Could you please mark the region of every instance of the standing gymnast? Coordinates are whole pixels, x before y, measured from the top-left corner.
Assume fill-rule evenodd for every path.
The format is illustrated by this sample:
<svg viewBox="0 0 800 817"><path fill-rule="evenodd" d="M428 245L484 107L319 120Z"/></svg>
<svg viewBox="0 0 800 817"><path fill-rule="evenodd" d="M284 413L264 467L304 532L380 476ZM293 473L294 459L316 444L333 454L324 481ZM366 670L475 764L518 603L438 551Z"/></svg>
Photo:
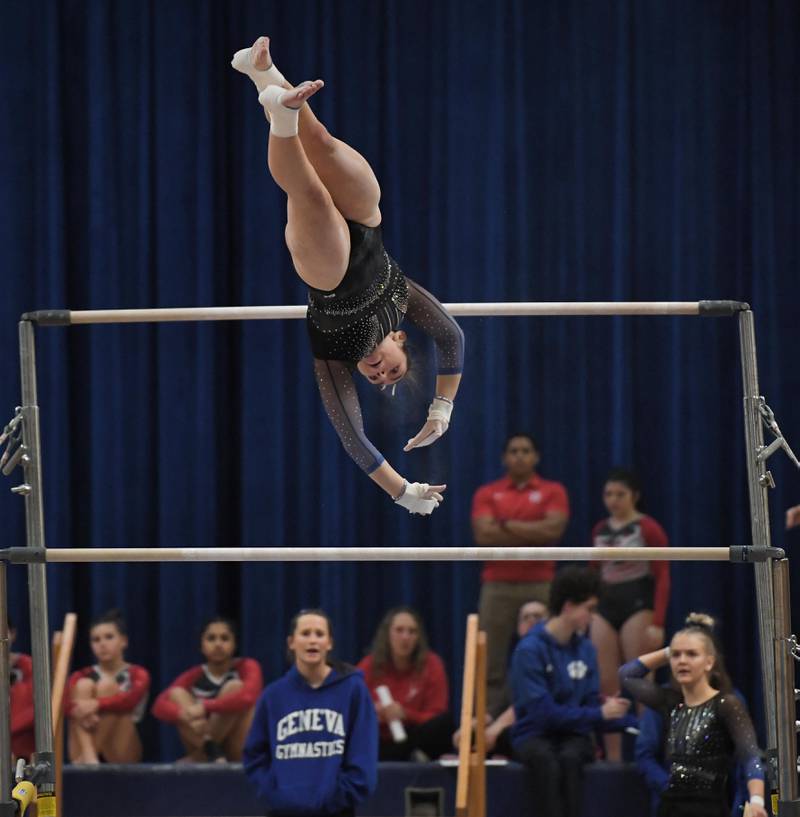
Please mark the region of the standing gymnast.
<svg viewBox="0 0 800 817"><path fill-rule="evenodd" d="M355 807L374 791L377 781L378 729L375 711L361 672L350 666L328 659L334 643L330 619L322 610L302 610L292 619L286 644L294 664L284 676L267 687L260 698L244 750L244 770L267 805L269 817L353 817Z"/></svg>
<svg viewBox="0 0 800 817"><path fill-rule="evenodd" d="M152 711L156 718L176 726L187 753L185 760L192 762L240 761L244 742L252 720L255 703L263 687L261 667L256 659L236 656L236 630L232 621L217 615L207 621L201 630L200 647L206 663L190 668L177 677L156 699Z"/></svg>
<svg viewBox="0 0 800 817"><path fill-rule="evenodd" d="M670 646L641 656L620 668L620 678L625 688L646 705L660 712L669 725L666 740L670 769L667 786L662 794L658 812L659 817L728 817L730 811L727 801L727 778L734 758L744 765L752 817L767 817L764 798L764 773L752 723L744 705L735 695L713 633L713 619L703 614L689 614L685 627L674 635ZM662 687L642 677L668 663L678 689Z"/></svg>
<svg viewBox="0 0 800 817"><path fill-rule="evenodd" d="M660 648L664 643L664 623L670 588L670 570L668 561L641 561L616 560L591 563L601 573L602 585L597 609L592 618L590 635L597 652L600 675L600 693L605 696L618 694L618 667L639 655ZM665 531L656 520L640 511L641 491L639 478L632 470L614 467L604 481L603 499L610 516L595 525L592 531L593 546L598 547L666 547L669 543ZM620 734L605 734L604 739L606 760L620 762L622 741Z"/></svg>
<svg viewBox="0 0 800 817"><path fill-rule="evenodd" d="M268 163L272 176L289 198L285 239L297 274L308 286L307 328L309 333L317 383L327 413L348 454L394 501L412 513L429 514L440 504L446 486L407 482L380 454L365 436L359 401L350 370L355 367L371 384L392 388L409 370L405 332L399 329L404 316L435 340L439 364L435 395L424 426L403 450L429 445L446 432L461 377L464 343L463 332L434 296L403 275L396 262L387 254L382 241L379 185L368 162L350 146L332 136L316 118L306 101L323 87L323 80L313 80L292 88L271 60L268 37L260 37L252 47L236 52L231 65L254 80L271 126L268 147Z"/></svg>

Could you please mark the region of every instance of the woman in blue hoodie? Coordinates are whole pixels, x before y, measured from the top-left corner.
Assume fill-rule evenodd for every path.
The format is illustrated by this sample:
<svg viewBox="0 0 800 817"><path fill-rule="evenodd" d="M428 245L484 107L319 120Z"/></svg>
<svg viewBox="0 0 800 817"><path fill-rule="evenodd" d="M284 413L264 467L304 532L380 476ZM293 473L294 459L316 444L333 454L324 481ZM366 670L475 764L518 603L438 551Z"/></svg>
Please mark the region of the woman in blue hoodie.
<svg viewBox="0 0 800 817"><path fill-rule="evenodd" d="M378 732L375 710L361 672L347 665L327 660L333 645L331 622L323 610L302 610L292 619L287 644L294 663L285 676L266 687L259 700L243 754L245 772L266 804L268 817L353 817L355 806L375 790L377 780Z"/></svg>

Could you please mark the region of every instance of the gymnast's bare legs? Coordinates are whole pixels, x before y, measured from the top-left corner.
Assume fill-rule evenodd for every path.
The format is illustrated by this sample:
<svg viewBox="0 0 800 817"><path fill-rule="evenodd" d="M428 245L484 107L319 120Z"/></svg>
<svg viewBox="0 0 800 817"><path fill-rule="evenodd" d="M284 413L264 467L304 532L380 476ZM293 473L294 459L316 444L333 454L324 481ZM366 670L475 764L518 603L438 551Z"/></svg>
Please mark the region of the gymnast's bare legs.
<svg viewBox="0 0 800 817"><path fill-rule="evenodd" d="M380 187L372 169L364 157L344 142L332 136L326 128L316 117L308 104L303 104L300 111L299 137L307 157L334 201L335 206L345 218L372 227L380 225L381 217L379 209ZM272 65L268 37L262 37L257 40L252 49L254 64L257 70L268 70ZM285 81L281 86L288 90L293 87Z"/></svg>
<svg viewBox="0 0 800 817"><path fill-rule="evenodd" d="M345 219L373 227L380 224L380 187L370 165L356 150L333 136L316 117L306 101L325 85L320 79L295 87L284 79L279 85L286 91L281 100L283 107L299 110L298 136L276 136L273 127L269 135L268 160L271 175L288 196L286 239L298 275L311 287L326 290L334 289L341 280L347 267L349 252L349 235ZM267 72L273 65L267 37L259 37L250 50L250 62L255 72Z"/></svg>

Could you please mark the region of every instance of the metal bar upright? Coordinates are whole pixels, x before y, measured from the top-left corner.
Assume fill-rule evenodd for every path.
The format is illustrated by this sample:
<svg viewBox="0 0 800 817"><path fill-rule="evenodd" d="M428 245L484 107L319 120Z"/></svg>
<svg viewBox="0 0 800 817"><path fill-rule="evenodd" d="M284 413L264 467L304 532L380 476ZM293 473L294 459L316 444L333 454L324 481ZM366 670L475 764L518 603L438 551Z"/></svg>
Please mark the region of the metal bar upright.
<svg viewBox="0 0 800 817"><path fill-rule="evenodd" d="M797 645L791 633L791 619L789 565L787 558L772 562L774 596L775 600L774 617L775 636L774 649L776 675L777 743L779 813L790 815L800 813L800 803L797 799L798 780L797 769L797 741L795 723L796 714L794 657L793 652Z"/></svg>
<svg viewBox="0 0 800 817"><path fill-rule="evenodd" d="M28 487L25 496L27 547L45 547L39 416L36 376L36 363L34 325L29 321L20 321L19 326L23 424L23 443L26 448L24 463L25 482ZM35 735L36 755L43 760L52 759L53 745L50 682L49 636L45 563L28 565L28 578L34 691ZM39 792L48 794L53 792L53 783L45 779L39 787Z"/></svg>
<svg viewBox="0 0 800 817"><path fill-rule="evenodd" d="M6 564L0 560L0 748L0 802L10 796L12 780L10 738L10 644L8 630Z"/></svg>
<svg viewBox="0 0 800 817"><path fill-rule="evenodd" d="M757 455L764 445L762 420L759 411L760 399L753 313L750 309L739 313L739 327L744 399L744 421L752 542L753 548L765 548L771 546L767 499L768 481L765 462L758 462ZM771 564L765 562L755 564L755 571L764 700L768 749L776 749L776 703L771 691L775 689L773 594L773 581Z"/></svg>

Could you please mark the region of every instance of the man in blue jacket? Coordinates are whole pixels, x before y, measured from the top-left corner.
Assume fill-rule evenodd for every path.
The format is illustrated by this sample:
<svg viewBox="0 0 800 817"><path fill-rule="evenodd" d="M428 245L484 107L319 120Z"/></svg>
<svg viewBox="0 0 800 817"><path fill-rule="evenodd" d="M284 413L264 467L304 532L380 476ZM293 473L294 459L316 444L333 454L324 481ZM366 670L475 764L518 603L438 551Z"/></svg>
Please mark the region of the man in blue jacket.
<svg viewBox="0 0 800 817"><path fill-rule="evenodd" d="M537 813L562 817L577 817L581 814L583 766L594 759L593 731L597 728L606 731L623 728L629 720L625 717L630 704L627 699L612 697L601 703L599 695L599 675L595 648L585 634L598 600L600 576L590 569L570 567L557 572L550 590L551 618L538 624L520 642L513 655L511 677L515 722L512 732L512 743L516 757L528 767L531 775L532 793Z"/></svg>

